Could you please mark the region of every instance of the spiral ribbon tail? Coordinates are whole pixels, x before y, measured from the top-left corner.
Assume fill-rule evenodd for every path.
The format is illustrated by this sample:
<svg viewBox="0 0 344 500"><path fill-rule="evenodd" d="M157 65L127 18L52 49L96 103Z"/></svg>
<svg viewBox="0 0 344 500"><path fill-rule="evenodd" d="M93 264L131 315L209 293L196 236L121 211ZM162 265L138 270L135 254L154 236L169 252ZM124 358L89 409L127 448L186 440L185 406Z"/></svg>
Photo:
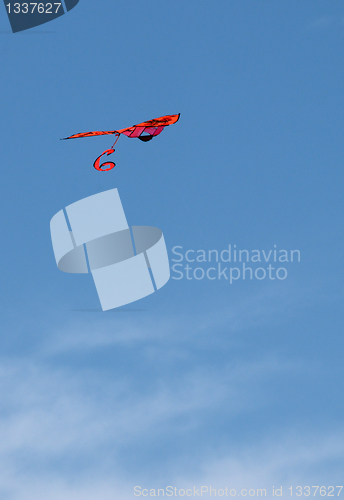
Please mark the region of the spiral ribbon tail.
<svg viewBox="0 0 344 500"><path fill-rule="evenodd" d="M93 165L96 170L101 171L108 171L114 168L117 165L113 162L105 162L101 164L100 165L100 160L105 154L108 156L113 153L114 153L115 149L111 149L105 150L95 161ZM102 168L106 166L109 166L109 168Z"/></svg>

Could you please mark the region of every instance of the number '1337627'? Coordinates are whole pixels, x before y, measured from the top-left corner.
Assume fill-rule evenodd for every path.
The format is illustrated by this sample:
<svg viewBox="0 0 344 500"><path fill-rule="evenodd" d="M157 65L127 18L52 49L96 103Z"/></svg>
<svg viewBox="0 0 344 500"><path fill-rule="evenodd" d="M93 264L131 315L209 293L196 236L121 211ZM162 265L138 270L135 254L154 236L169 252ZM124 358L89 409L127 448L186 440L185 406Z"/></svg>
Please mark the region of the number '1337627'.
<svg viewBox="0 0 344 500"><path fill-rule="evenodd" d="M75 7L80 0L63 0L63 2L23 2L4 0L4 2L13 33L20 31L26 30L53 20L63 15Z"/></svg>
<svg viewBox="0 0 344 500"><path fill-rule="evenodd" d="M44 13L50 14L57 13L59 9L62 5L61 3L45 3L47 4L41 3L14 3L13 6L9 2L6 6L10 15L11 11L11 6L13 14L21 14L19 13L28 14L33 14L37 8L37 13L43 14Z"/></svg>

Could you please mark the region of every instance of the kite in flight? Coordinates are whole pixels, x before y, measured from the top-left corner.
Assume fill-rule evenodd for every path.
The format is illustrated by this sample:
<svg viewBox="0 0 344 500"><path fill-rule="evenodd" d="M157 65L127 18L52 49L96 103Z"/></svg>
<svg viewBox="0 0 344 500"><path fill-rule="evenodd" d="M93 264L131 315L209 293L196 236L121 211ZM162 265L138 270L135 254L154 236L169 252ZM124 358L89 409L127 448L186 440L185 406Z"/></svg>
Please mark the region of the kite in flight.
<svg viewBox="0 0 344 500"><path fill-rule="evenodd" d="M105 162L100 165L100 160L102 156L111 154L115 151L114 147L121 134L123 134L131 138L137 138L144 142L148 142L154 137L160 134L164 128L177 122L181 114L175 115L168 115L147 121L121 130L105 131L98 131L76 134L66 138L63 140L70 139L106 135L115 135L116 139L110 150L105 150L95 161L93 165L96 170L103 171L108 171L115 167L115 163L111 162ZM102 168L107 166L110 168Z"/></svg>

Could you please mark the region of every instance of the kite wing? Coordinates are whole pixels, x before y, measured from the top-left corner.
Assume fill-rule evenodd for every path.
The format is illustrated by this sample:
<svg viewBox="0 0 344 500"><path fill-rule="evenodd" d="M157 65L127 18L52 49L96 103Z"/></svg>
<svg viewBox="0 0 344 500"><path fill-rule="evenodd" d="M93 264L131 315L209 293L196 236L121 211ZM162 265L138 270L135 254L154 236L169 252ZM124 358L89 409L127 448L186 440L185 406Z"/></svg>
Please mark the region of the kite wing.
<svg viewBox="0 0 344 500"><path fill-rule="evenodd" d="M118 136L122 134L132 138L138 138L143 141L146 142L150 140L154 137L160 134L165 127L173 124L177 122L181 114L175 115L168 115L154 119L123 129L119 130L107 131L98 131L83 133L76 134L64 139L70 139L103 135L112 135L114 134Z"/></svg>
<svg viewBox="0 0 344 500"><path fill-rule="evenodd" d="M88 137L103 135L108 135L115 134L116 131L93 131L95 132L79 133L66 138L61 139L64 140L77 138Z"/></svg>

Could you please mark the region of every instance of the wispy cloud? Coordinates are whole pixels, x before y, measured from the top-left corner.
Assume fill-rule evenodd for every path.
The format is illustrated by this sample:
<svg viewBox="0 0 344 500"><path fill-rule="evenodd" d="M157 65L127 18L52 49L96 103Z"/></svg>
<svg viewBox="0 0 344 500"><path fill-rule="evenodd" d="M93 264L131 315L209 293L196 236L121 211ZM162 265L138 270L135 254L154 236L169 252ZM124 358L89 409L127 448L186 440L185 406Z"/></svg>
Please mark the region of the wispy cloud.
<svg viewBox="0 0 344 500"><path fill-rule="evenodd" d="M146 345L158 345L161 349L165 348L166 356L174 347L191 343L202 344L210 338L215 342L219 338L221 343L225 340L219 333L222 329L226 328L226 337L228 338L248 329L268 325L278 326L283 315L301 307L307 302L317 300L317 289L313 286L307 291L304 286L300 287L294 283L287 284L281 289L272 286L262 287L259 292L255 291L240 298L232 298L230 302L223 306L200 309L196 312L184 313L177 315L157 315L153 318L149 312L129 317L117 316L115 322L113 315L109 314L80 316L70 322L49 327L49 334L43 333L39 337L39 344L37 348L41 357L66 352L80 352L120 346L130 348ZM216 331L215 335L210 333Z"/></svg>
<svg viewBox="0 0 344 500"><path fill-rule="evenodd" d="M306 30L309 31L313 31L322 30L334 25L337 21L337 17L330 15L326 16L323 16L319 18L313 20L309 22L306 26Z"/></svg>
<svg viewBox="0 0 344 500"><path fill-rule="evenodd" d="M314 367L307 361L271 348L256 353L247 343L254 341L256 329L269 326L278 330L282 315L296 307L299 298L286 293L283 299L271 290L238 301L225 309L176 317L138 317L113 318L107 315L91 319L80 318L45 330L36 335L29 354L0 357L0 492L4 499L86 500L122 498L133 498L133 486L142 483L142 487L186 486L190 484L211 483L221 488L229 478L238 485L255 484L257 488L268 483L304 477L328 460L341 461L342 429L337 436L310 432L282 422L277 426L270 415L276 405L274 382L306 377L314 372ZM255 424L260 431L251 432Z"/></svg>

